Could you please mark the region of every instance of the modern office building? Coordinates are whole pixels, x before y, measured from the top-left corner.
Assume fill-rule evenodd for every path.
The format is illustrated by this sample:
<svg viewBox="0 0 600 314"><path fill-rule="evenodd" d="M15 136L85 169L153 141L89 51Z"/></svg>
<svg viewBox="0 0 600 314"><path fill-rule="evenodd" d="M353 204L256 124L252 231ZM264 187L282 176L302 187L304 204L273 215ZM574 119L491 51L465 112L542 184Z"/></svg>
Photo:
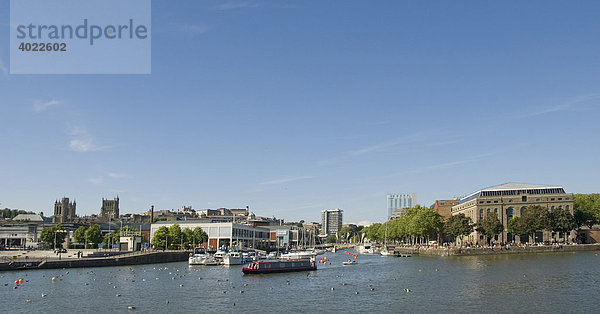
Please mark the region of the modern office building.
<svg viewBox="0 0 600 314"><path fill-rule="evenodd" d="M408 194L388 194L387 197L388 217L388 221L392 215L395 211L400 210L395 216L402 216L406 211L406 209L414 207L417 203L417 194L413 193Z"/></svg>
<svg viewBox="0 0 600 314"><path fill-rule="evenodd" d="M474 223L481 222L487 214L491 212L496 213L499 219L504 226L504 231L493 239L499 242L509 242L513 241L522 242L530 242L549 241L553 235L549 232L541 232L536 235L536 239L520 239L508 233L507 229L508 221L516 216L520 217L528 206L535 205L539 205L547 208L551 211L560 208L565 209L573 213L573 194L565 192L563 187L559 186L526 184L516 183L508 183L483 189L470 194L460 199L458 204L452 207L452 215L456 215L462 213L471 218ZM475 231L464 240L474 243L483 243L484 236ZM555 234L560 239L570 235Z"/></svg>
<svg viewBox="0 0 600 314"><path fill-rule="evenodd" d="M342 227L343 217L343 210L339 209L333 210L322 210L322 222L321 235L329 236L330 235L335 235L337 236Z"/></svg>

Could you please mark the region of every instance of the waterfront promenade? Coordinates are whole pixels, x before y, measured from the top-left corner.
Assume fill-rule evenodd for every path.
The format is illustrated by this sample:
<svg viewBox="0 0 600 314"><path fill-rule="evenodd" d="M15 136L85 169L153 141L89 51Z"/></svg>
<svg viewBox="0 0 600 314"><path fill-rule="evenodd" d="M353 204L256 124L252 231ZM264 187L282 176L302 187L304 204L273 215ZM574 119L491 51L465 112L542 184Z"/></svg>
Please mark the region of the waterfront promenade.
<svg viewBox="0 0 600 314"><path fill-rule="evenodd" d="M41 250L39 251L4 251L0 252L0 271L39 269L67 268L90 267L121 266L187 261L190 251L157 251L135 252L104 251L94 250L72 250L65 253L56 254L54 251ZM77 254L81 252L84 254Z"/></svg>
<svg viewBox="0 0 600 314"><path fill-rule="evenodd" d="M561 246L551 245L507 246L485 247L445 247L423 246L418 246L396 247L397 251L401 252L405 251L414 254L437 256L462 256L485 255L516 254L554 253L575 252L592 251L596 251L600 250L600 244L578 244L574 245L559 245Z"/></svg>

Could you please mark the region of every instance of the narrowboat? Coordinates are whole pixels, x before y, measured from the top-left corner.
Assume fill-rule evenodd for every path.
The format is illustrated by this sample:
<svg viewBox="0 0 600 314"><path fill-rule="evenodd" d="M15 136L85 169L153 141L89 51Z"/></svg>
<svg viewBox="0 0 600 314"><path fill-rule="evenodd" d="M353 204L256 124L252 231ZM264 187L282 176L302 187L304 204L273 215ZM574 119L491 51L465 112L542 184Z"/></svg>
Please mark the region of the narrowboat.
<svg viewBox="0 0 600 314"><path fill-rule="evenodd" d="M251 263L247 266L242 269L244 274L256 274L277 273L284 272L307 271L317 270L316 263L314 259L304 259L300 260L263 260L255 261Z"/></svg>

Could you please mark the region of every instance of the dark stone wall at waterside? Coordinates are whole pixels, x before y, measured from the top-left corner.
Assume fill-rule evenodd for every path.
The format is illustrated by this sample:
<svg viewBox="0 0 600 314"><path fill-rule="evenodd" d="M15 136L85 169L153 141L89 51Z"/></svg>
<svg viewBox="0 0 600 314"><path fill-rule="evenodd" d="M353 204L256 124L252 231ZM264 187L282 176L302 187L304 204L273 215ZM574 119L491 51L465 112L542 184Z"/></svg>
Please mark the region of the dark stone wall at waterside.
<svg viewBox="0 0 600 314"><path fill-rule="evenodd" d="M29 261L25 262L21 261L16 261L12 263L0 263L0 271L35 269L77 268L84 267L96 267L119 266L135 265L174 262L187 261L189 256L189 252L184 251L182 252L158 252L142 253L130 255L129 254L110 257L93 258L71 259L55 260Z"/></svg>
<svg viewBox="0 0 600 314"><path fill-rule="evenodd" d="M547 246L532 246L526 247L510 246L506 248L454 248L450 249L444 248L420 248L414 251L421 255L446 256L464 256L481 255L504 254L520 254L543 253L551 253L589 251L595 251L600 250L600 244L586 244L582 245L565 245L558 247L549 245Z"/></svg>

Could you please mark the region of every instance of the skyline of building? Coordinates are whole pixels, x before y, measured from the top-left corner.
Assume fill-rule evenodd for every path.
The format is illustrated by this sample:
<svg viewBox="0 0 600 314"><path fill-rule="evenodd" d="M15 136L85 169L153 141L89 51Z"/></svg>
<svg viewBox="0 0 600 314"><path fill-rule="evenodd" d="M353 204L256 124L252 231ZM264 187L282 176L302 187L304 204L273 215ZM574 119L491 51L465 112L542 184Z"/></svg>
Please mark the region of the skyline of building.
<svg viewBox="0 0 600 314"><path fill-rule="evenodd" d="M342 227L343 221L343 210L339 209L332 210L322 210L322 222L321 235L329 236L334 234L338 237L338 233Z"/></svg>
<svg viewBox="0 0 600 314"><path fill-rule="evenodd" d="M405 213L405 210L414 206L417 204L417 193L406 193L404 194L387 194L387 205L388 213L387 217L388 221L392 216L392 212L393 213L398 210L404 210L404 213L402 212L398 213L397 218L401 217Z"/></svg>

